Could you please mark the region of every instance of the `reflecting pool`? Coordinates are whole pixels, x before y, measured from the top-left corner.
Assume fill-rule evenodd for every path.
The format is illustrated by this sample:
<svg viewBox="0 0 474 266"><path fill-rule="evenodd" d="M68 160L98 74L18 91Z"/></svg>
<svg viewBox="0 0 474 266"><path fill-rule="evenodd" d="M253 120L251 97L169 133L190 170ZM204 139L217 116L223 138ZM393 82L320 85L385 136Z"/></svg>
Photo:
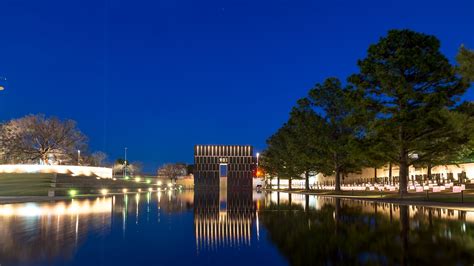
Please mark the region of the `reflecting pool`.
<svg viewBox="0 0 474 266"><path fill-rule="evenodd" d="M287 193L227 193L224 199L218 192L194 193L190 191L164 191L160 192L137 193L46 203L33 203L0 205L0 265L7 265L340 265L347 264L392 265L471 265L474 261L474 210L453 210L329 198Z"/></svg>

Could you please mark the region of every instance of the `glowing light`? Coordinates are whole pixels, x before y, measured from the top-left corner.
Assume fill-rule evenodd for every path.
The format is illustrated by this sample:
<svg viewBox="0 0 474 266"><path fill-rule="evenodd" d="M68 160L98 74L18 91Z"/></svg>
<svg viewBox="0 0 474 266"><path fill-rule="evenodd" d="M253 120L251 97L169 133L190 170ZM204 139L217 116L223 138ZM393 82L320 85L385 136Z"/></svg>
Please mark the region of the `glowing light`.
<svg viewBox="0 0 474 266"><path fill-rule="evenodd" d="M157 185L160 186L162 185L162 181L157 181Z"/></svg>
<svg viewBox="0 0 474 266"><path fill-rule="evenodd" d="M73 197L77 195L77 190L70 190L69 193L70 196Z"/></svg>
<svg viewBox="0 0 474 266"><path fill-rule="evenodd" d="M110 213L112 207L110 198L105 198L96 201L91 205L89 201L87 200L80 202L75 201L68 205L63 202L59 202L51 206L50 204L14 204L0 205L0 216L21 216L25 217L38 216L61 215L76 215L80 214L101 213Z"/></svg>
<svg viewBox="0 0 474 266"><path fill-rule="evenodd" d="M152 192L154 190L152 188L148 188L148 191Z"/></svg>
<svg viewBox="0 0 474 266"><path fill-rule="evenodd" d="M101 178L112 178L112 168L98 167L83 166L71 165L28 165L12 164L10 165L0 165L0 173L51 173L66 174L70 174L74 176L95 176Z"/></svg>
<svg viewBox="0 0 474 266"><path fill-rule="evenodd" d="M146 180L146 183L149 184L151 183L151 180Z"/></svg>
<svg viewBox="0 0 474 266"><path fill-rule="evenodd" d="M171 183L172 182L168 183L168 187L172 187L174 185Z"/></svg>
<svg viewBox="0 0 474 266"><path fill-rule="evenodd" d="M125 180L129 180L129 176L125 176L124 180L125 178Z"/></svg>
<svg viewBox="0 0 474 266"><path fill-rule="evenodd" d="M138 192L141 192L143 190L139 189L138 188Z"/></svg>
<svg viewBox="0 0 474 266"><path fill-rule="evenodd" d="M123 193L127 193L129 191L125 188L123 189L122 190Z"/></svg>
<svg viewBox="0 0 474 266"><path fill-rule="evenodd" d="M136 177L135 180L136 182L140 182L141 178L140 177Z"/></svg>
<svg viewBox="0 0 474 266"><path fill-rule="evenodd" d="M108 190L107 189L103 189L100 191L103 196L104 194L104 196L108 194Z"/></svg>

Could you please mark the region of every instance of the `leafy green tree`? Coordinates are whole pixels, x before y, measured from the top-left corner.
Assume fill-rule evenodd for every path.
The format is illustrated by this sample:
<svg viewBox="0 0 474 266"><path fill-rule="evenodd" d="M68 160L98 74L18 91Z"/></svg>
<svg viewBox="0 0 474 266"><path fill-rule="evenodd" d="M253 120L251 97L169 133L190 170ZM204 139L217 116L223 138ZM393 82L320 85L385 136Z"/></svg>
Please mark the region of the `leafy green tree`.
<svg viewBox="0 0 474 266"><path fill-rule="evenodd" d="M418 151L418 157L417 164L425 165L427 168L427 175L428 179L431 179L431 168L437 165L443 165L459 161L466 157L473 147L471 143L474 127L473 118L463 113L453 110L444 109L436 111L436 115L427 115L427 118L431 120L427 124L427 128L431 128L431 133L426 135L424 139L420 140L423 150Z"/></svg>
<svg viewBox="0 0 474 266"><path fill-rule="evenodd" d="M262 154L260 165L268 174L277 176L278 180L278 189L280 186L280 178L289 178L289 187L291 190L291 178L301 173L298 169L296 160L297 150L292 142L295 141L291 127L286 123L273 135L267 140L267 149Z"/></svg>
<svg viewBox="0 0 474 266"><path fill-rule="evenodd" d="M459 65L459 72L463 78L465 78L467 81L474 82L474 50L472 50L468 49L463 46L461 46L457 55L456 59Z"/></svg>
<svg viewBox="0 0 474 266"><path fill-rule="evenodd" d="M461 147L457 147L456 151L455 151L453 160L451 162L459 163L466 162L474 162L474 103L467 101L461 104L455 108L453 113L455 120L452 120L457 123L457 127L462 133L466 134L467 139L467 143L462 143Z"/></svg>
<svg viewBox="0 0 474 266"><path fill-rule="evenodd" d="M436 37L408 30L390 30L388 35L380 39L379 42L369 47L367 57L358 62L360 72L348 80L365 91L365 98L371 102L370 106L377 115L372 128L375 135L382 136L389 141L390 147L394 147L397 152L396 157L389 153L390 159L399 165L400 193L407 193L408 167L420 160L420 155L427 158L431 155L426 146L432 132L431 121L438 116L441 109L454 106L457 98L465 92L467 85L455 72L455 67L451 65L446 57L439 51L440 43ZM439 131L447 125L440 125Z"/></svg>
<svg viewBox="0 0 474 266"><path fill-rule="evenodd" d="M292 133L292 138L289 144L289 149L291 149L294 156L295 167L300 174L304 173L305 179L305 188L309 191L309 177L311 173L315 173L322 172L327 173L332 170L326 166L330 163L329 157L321 155L325 155L325 148L320 143L322 137L326 136L329 129L324 119L313 110L308 99L302 99L298 101L297 106L293 108L290 114L290 118L288 124Z"/></svg>
<svg viewBox="0 0 474 266"><path fill-rule="evenodd" d="M326 175L335 175L335 190L340 192L341 177L346 174L359 171L363 162L361 141L364 136L364 127L363 123L365 116L358 96L352 87L342 87L341 82L336 78L329 78L321 84L317 84L309 93L307 97L299 102L301 108L312 109L314 116L318 116L319 125L313 137L307 140L316 150L318 171Z"/></svg>

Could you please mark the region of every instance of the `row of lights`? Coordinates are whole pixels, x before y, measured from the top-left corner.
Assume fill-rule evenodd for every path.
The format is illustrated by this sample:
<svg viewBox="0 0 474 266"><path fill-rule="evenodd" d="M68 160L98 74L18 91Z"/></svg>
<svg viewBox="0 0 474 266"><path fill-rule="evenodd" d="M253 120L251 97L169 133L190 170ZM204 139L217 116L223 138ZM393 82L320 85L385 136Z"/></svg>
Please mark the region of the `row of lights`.
<svg viewBox="0 0 474 266"><path fill-rule="evenodd" d="M76 190L70 190L69 192L69 196L74 197L78 194L78 191ZM104 196L108 194L110 190L106 189L101 189L100 192L100 194ZM163 184L161 180L158 180L156 184L158 186L162 186L162 184ZM141 177L136 177L135 180L137 183L141 182ZM124 194L127 193L128 193L128 189L125 188L121 190ZM172 186L174 185L170 182L166 185L170 188L174 187ZM151 184L151 180L147 179L145 182L148 184ZM125 180L129 180L130 177L129 176L125 176ZM153 191L153 188L148 188L148 191L151 192ZM142 189L138 189L138 192L142 192ZM114 178L112 179L115 181L118 179ZM160 189L155 190L158 191L160 191ZM97 179L100 179L98 176ZM180 187L177 189L181 189Z"/></svg>
<svg viewBox="0 0 474 266"><path fill-rule="evenodd" d="M69 192L69 196L74 197L78 194L78 191L76 190L70 190ZM101 189L100 192L100 194L104 196L110 193L108 189ZM125 194L129 192L130 191L126 188L123 188L122 191L123 194ZM152 192L155 190L152 189L154 188L148 188L147 191ZM170 183L168 185L169 189L170 188L174 185ZM142 192L142 189L140 188L136 191L138 192ZM161 191L160 187L159 189L158 187L155 191ZM181 189L181 187L178 187L178 189ZM165 189L166 191L166 188Z"/></svg>

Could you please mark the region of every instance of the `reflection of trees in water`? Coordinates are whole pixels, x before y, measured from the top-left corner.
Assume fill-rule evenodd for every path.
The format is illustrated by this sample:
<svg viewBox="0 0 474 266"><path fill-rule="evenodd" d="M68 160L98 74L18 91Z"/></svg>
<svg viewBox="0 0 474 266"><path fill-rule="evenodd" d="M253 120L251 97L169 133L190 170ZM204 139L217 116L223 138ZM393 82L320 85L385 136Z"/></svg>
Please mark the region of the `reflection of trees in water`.
<svg viewBox="0 0 474 266"><path fill-rule="evenodd" d="M53 214L37 216L21 217L13 215L5 216L0 216L0 262L5 265L14 265L22 263L28 263L51 262L58 259L70 260L73 256L76 248L86 239L87 234L93 232L97 235L102 235L110 230L111 222L111 201L107 210L105 209L101 212L70 214ZM15 204L15 206L20 207L25 204Z"/></svg>
<svg viewBox="0 0 474 266"><path fill-rule="evenodd" d="M378 205L374 204L371 212L362 211L364 207L337 199L329 201L318 210L304 211L302 206L284 204L284 205L272 204L260 212L261 221L268 231L268 236L275 244L292 265L349 264L382 264L417 265L435 262L439 265L466 264L474 262L474 226L463 221L449 221L433 218L428 210L426 217L410 217L409 206L390 207L388 212L381 212ZM394 214L394 209L398 209L398 215Z"/></svg>

